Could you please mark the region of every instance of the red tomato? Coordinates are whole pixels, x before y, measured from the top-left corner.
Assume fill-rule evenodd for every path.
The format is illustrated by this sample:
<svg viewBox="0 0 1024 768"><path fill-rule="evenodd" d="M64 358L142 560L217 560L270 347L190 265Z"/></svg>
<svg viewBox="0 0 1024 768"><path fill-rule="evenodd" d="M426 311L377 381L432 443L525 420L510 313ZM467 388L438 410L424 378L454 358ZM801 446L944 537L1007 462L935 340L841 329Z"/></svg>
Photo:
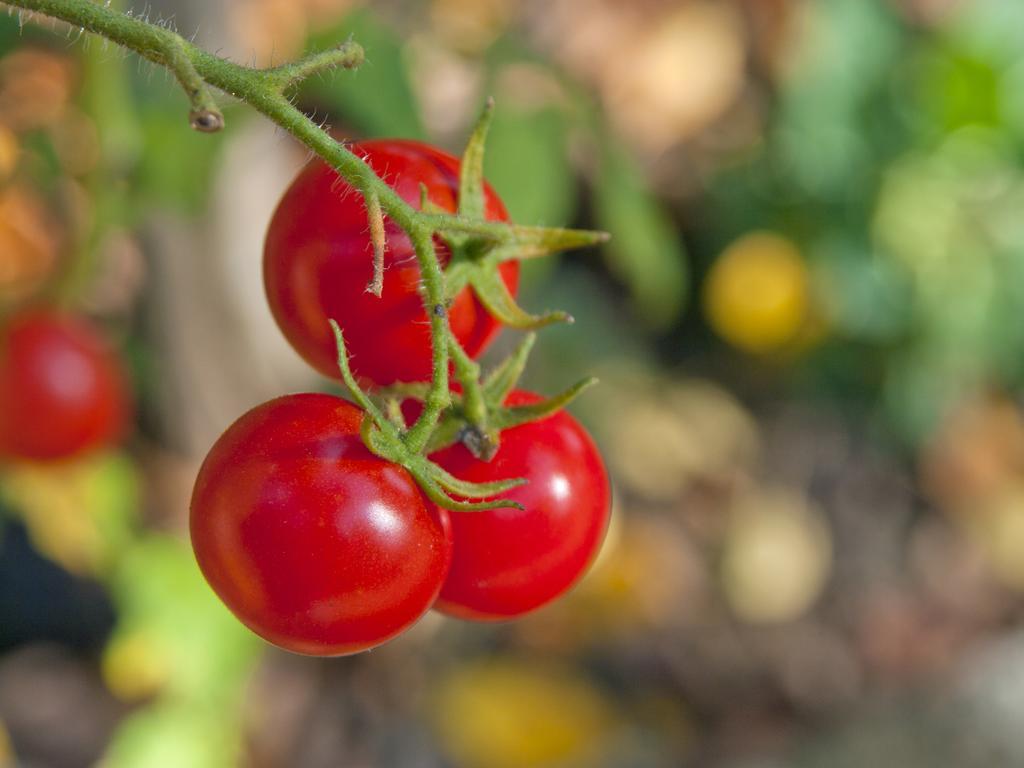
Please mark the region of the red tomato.
<svg viewBox="0 0 1024 768"><path fill-rule="evenodd" d="M461 443L443 450L430 457L459 478L477 483L523 476L530 482L503 495L524 505L525 510L504 509L467 513L450 514L453 545L452 566L435 607L443 612L463 619L498 620L517 617L540 607L567 591L581 576L597 554L603 540L610 514L610 488L607 474L596 446L581 425L564 410L542 420L503 431L500 448L491 463L475 459ZM507 401L511 405L535 402L540 398L530 393L517 391Z"/></svg>
<svg viewBox="0 0 1024 768"><path fill-rule="evenodd" d="M368 452L358 433L363 413L349 402L329 395L301 394L281 397L258 406L238 419L213 446L199 473L192 498L190 528L196 558L211 587L244 624L266 640L290 651L313 655L344 655L368 649L387 641L413 624L433 604L449 567L451 552L446 513L437 509L426 499L407 471Z"/></svg>
<svg viewBox="0 0 1024 768"><path fill-rule="evenodd" d="M387 218L383 296L379 298L364 290L372 275L372 250L363 198L319 159L309 164L286 191L272 218L265 243L264 280L268 300L279 327L297 352L324 375L339 378L335 341L327 320L335 319L343 329L355 375L381 385L402 381L427 381L431 375L431 343L429 326L418 290L420 274L411 243L406 235ZM351 147L410 204L419 206L421 183L427 186L429 201L447 211L457 210L459 160L430 146L413 141L383 140L359 143ZM500 328L469 288L457 294L448 311L452 329L469 354L478 355ZM485 189L486 219L507 221L508 213L489 185ZM518 263L508 262L500 267L503 279L514 295L518 285ZM437 240L438 257L443 267L451 257L447 247Z"/></svg>
<svg viewBox="0 0 1024 768"><path fill-rule="evenodd" d="M59 460L108 444L120 438L127 426L130 409L126 379L118 359L91 324L83 318L50 310L39 309L25 312L10 319L0 331L0 455L27 460Z"/></svg>

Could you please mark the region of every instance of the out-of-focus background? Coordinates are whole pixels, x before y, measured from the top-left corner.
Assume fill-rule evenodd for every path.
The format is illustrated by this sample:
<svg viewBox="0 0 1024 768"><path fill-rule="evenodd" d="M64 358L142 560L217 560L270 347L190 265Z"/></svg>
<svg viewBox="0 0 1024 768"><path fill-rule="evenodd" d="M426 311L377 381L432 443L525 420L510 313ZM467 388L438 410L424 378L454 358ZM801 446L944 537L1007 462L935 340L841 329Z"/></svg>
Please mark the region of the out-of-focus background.
<svg viewBox="0 0 1024 768"><path fill-rule="evenodd" d="M543 332L527 381L550 392L591 371L604 382L573 407L599 440L614 478L614 521L599 562L569 597L510 625L473 625L429 615L409 633L371 653L339 660L314 660L273 650L248 633L216 601L196 570L184 529L192 480L209 444L242 411L281 392L329 388L285 346L262 299L260 245L273 205L307 154L248 108L226 104L227 130L213 137L188 130L186 101L170 76L77 31L0 13L0 304L5 312L56 295L104 329L131 371L137 411L131 435L115 449L57 464L0 466L0 766L137 768L633 768L978 767L1024 765L1024 321L1024 4L1017 0L378 0L163 0L133 7L235 60L270 65L353 35L369 54L361 71L314 78L297 100L341 136L420 136L457 153L486 95L498 99L486 170L517 222L604 228L615 237L605 249L526 267L524 305L572 311L577 325Z"/></svg>

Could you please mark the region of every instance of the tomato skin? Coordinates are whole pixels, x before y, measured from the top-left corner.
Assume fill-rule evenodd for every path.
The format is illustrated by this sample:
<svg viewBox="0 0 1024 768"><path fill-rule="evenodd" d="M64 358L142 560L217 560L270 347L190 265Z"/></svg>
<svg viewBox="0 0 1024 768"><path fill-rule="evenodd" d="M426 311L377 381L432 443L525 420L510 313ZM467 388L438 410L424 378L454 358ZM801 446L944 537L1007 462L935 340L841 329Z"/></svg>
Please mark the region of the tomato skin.
<svg viewBox="0 0 1024 768"><path fill-rule="evenodd" d="M316 160L307 165L284 194L271 220L264 249L264 282L269 304L280 329L299 354L322 374L339 379L336 345L327 320L335 319L343 329L354 372L363 379L381 385L402 381L422 381L431 378L431 345L429 325L418 290L420 272L410 240L395 224L385 217L386 247L382 297L378 298L364 290L372 276L372 248L363 198L322 161ZM459 160L419 141L381 140L354 144L351 148L409 204L419 208L421 182L427 187L429 201L449 212L457 209ZM477 356L501 329L469 289L462 290L447 308L452 329L469 354ZM507 211L492 189L485 185L485 213L488 220L507 221ZM514 295L518 286L518 263L508 262L499 267L504 281ZM439 240L434 240L442 267L451 258L447 247Z"/></svg>
<svg viewBox="0 0 1024 768"><path fill-rule="evenodd" d="M610 486L605 466L593 441L580 424L564 410L549 417L503 431L498 454L488 463L475 458L460 443L438 452L430 457L457 477L477 483L524 476L529 482L502 495L523 505L525 510L499 509L480 512L450 514L453 545L453 562L435 608L453 617L482 621L516 618L545 605L574 586L600 550L610 515ZM540 400L539 396L516 390L507 401L510 406Z"/></svg>
<svg viewBox="0 0 1024 768"><path fill-rule="evenodd" d="M447 514L429 502L405 469L369 453L358 434L363 412L345 400L323 394L298 394L277 398L254 408L229 427L211 449L198 475L191 504L190 531L197 562L212 588L243 623L266 640L287 650L310 655L333 656L355 653L383 643L412 625L433 604L449 567L452 546L446 530Z"/></svg>
<svg viewBox="0 0 1024 768"><path fill-rule="evenodd" d="M0 456L31 461L53 461L67 459L114 442L127 430L131 409L126 376L116 355L93 326L85 318L53 310L39 308L25 311L9 319L0 331Z"/></svg>

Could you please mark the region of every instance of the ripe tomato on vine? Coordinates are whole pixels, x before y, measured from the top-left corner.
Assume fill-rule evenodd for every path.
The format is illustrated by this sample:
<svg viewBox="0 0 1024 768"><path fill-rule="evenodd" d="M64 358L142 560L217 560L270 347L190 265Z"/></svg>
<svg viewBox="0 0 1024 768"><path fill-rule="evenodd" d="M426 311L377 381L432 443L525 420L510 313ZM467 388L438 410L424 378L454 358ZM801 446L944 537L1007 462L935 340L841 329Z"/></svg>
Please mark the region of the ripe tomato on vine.
<svg viewBox="0 0 1024 768"><path fill-rule="evenodd" d="M432 606L447 573L452 555L447 512L432 505L406 470L369 452L359 435L363 413L347 401L329 395L303 394L281 397L254 408L229 427L209 452L197 479L191 504L190 527L196 558L211 587L240 620L265 639L288 650L311 655L344 655L372 648L408 628Z"/></svg>
<svg viewBox="0 0 1024 768"><path fill-rule="evenodd" d="M314 160L297 176L280 201L269 226L264 251L264 282L271 310L284 335L304 359L324 375L338 378L337 349L327 320L334 319L343 329L356 376L382 386L400 381L425 381L431 378L431 334L419 289L421 277L409 237L393 223L385 222L386 241L382 291L379 297L365 290L373 275L373 252L364 198L323 161ZM418 207L423 189L430 204L448 213L458 210L460 160L436 148L413 140L374 140L355 144L350 148L409 204ZM462 289L446 308L452 331L467 353L475 358L490 342L501 328L469 288ZM489 185L484 185L485 219L507 222L507 210ZM508 261L499 268L507 289L514 295L518 285L518 262ZM446 243L435 238L437 257L443 268L451 257Z"/></svg>
<svg viewBox="0 0 1024 768"><path fill-rule="evenodd" d="M477 620L513 619L547 604L574 586L595 557L603 540L610 514L610 488L607 473L597 448L583 427L565 411L503 431L499 450L489 463L476 458L460 443L431 456L443 469L472 482L486 482L505 477L524 477L528 483L509 491L505 497L521 504L523 509L507 508L452 515L453 562L435 608L456 617ZM511 407L538 402L542 399L535 394L516 390L505 401Z"/></svg>

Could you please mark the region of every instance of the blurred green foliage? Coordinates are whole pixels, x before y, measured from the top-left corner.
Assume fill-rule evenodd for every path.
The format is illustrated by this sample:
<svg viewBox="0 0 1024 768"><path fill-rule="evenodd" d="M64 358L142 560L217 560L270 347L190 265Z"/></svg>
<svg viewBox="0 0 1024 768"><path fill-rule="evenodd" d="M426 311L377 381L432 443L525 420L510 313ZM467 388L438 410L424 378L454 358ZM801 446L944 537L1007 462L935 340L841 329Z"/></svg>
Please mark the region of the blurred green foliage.
<svg viewBox="0 0 1024 768"><path fill-rule="evenodd" d="M597 225L611 234L612 239L606 247L610 268L629 287L635 312L654 328L669 328L679 318L685 307L687 281L687 262L679 236L673 224L647 189L640 171L631 161L629 154L611 140L602 147L600 173L596 183L595 216Z"/></svg>

